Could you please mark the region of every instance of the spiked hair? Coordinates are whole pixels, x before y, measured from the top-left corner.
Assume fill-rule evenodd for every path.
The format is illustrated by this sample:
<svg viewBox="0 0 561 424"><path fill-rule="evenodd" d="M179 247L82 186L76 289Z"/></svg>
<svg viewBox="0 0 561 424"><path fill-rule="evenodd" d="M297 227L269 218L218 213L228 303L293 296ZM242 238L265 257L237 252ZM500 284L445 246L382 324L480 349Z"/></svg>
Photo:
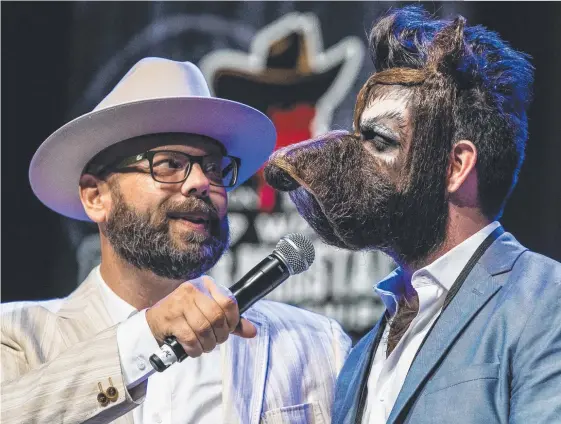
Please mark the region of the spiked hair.
<svg viewBox="0 0 561 424"><path fill-rule="evenodd" d="M392 10L373 26L369 41L371 55L376 71L368 80L359 93L355 109L354 126L358 129L360 116L370 101L376 97L377 87L392 85L402 86L410 91L413 117L413 140L403 177L409 181L416 179L415 187L421 187L426 174L437 168L443 173L439 188L444 190L445 176L449 152L456 141L467 139L474 143L478 152L477 164L479 201L483 213L492 220L501 216L506 202L516 183L523 160L527 135L527 111L531 98L531 87L533 80L533 68L529 61L529 56L513 49L496 34L480 26L467 27L464 17L458 17L452 21L433 19L421 6L408 6L401 9Z"/></svg>

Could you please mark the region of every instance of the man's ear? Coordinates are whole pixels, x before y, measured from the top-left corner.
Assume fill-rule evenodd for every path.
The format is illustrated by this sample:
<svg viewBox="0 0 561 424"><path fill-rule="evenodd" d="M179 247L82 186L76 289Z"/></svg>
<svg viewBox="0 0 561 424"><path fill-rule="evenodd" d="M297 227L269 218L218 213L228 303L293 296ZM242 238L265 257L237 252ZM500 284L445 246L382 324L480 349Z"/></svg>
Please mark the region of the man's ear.
<svg viewBox="0 0 561 424"><path fill-rule="evenodd" d="M81 176L79 183L79 192L82 203L86 213L91 220L96 223L103 223L107 221L112 200L109 185L106 181L102 180L95 176L90 174L85 174Z"/></svg>
<svg viewBox="0 0 561 424"><path fill-rule="evenodd" d="M450 195L456 193L461 189L465 192L462 196L468 195L470 198L472 193L477 197L477 174L476 170L477 154L477 150L474 144L468 140L460 140L454 144L451 152L447 178L447 190Z"/></svg>

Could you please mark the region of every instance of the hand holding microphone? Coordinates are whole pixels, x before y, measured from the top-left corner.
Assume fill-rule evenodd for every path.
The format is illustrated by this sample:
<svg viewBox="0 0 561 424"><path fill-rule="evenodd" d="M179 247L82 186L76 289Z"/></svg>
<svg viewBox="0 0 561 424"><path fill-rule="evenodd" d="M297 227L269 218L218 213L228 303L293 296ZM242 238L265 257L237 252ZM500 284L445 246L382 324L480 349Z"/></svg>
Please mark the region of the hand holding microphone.
<svg viewBox="0 0 561 424"><path fill-rule="evenodd" d="M256 330L252 323L242 318L240 322L238 306L235 298L231 297L215 284L209 276L200 278L203 288L191 282L185 282L160 302L146 312L147 323L158 343L163 344L168 336L174 335L189 357L197 357L214 349L216 345L226 341L230 333L249 338L256 336Z"/></svg>
<svg viewBox="0 0 561 424"><path fill-rule="evenodd" d="M150 357L150 362L157 371L162 372L175 362L213 350L216 345L226 341L230 333L246 338L252 338L257 334L254 325L240 316L258 300L265 296L290 276L307 270L315 258L313 244L301 234L289 234L278 242L275 250L230 288L233 297L223 288L213 283L212 279L205 277L201 278L204 288L187 281L156 305L147 311L146 317L152 333L161 345L161 349Z"/></svg>

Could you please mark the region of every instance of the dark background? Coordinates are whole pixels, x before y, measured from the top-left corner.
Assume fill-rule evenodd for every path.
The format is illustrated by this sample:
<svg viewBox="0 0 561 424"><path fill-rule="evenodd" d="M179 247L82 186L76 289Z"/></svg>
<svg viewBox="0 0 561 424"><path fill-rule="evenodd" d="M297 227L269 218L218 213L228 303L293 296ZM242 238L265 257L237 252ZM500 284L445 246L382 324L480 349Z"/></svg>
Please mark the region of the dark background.
<svg viewBox="0 0 561 424"><path fill-rule="evenodd" d="M76 106L81 88L79 69L94 66L101 50L109 52L122 45L116 34L134 30L136 22L143 22L164 15L174 8L181 8L182 13L202 13L242 20L257 28L269 23L288 11L313 11L320 19L326 48L347 33L356 35L364 41L366 32L376 17L390 6L398 6L405 3L272 2L243 4L232 2L162 4L157 2L129 3L88 3L2 2L2 77L1 226L1 257L2 301L56 297L68 294L76 285L77 266L73 252L74 247L64 231L64 219L41 204L31 192L27 176L30 159L40 143L68 120L91 109L95 104ZM530 138L519 182L501 220L502 224L530 249L561 261L561 24L561 3L500 2L454 3L431 2L424 5L429 11L448 16L456 11L468 18L468 24L481 24L496 31L515 48L530 53L536 68L534 89L535 99L529 113ZM366 57L364 72L359 76L358 87L369 73L370 60ZM357 91L349 93L351 104Z"/></svg>

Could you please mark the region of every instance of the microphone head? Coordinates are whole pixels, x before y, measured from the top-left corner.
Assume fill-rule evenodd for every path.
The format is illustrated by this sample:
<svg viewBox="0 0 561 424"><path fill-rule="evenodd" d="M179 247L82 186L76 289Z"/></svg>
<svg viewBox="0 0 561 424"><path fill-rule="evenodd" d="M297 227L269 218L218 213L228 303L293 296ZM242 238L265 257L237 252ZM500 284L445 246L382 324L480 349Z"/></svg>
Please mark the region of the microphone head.
<svg viewBox="0 0 561 424"><path fill-rule="evenodd" d="M308 238L301 234L297 233L291 233L281 238L274 251L283 261L287 265L290 275L298 274L308 269L315 259L315 252L313 244Z"/></svg>

